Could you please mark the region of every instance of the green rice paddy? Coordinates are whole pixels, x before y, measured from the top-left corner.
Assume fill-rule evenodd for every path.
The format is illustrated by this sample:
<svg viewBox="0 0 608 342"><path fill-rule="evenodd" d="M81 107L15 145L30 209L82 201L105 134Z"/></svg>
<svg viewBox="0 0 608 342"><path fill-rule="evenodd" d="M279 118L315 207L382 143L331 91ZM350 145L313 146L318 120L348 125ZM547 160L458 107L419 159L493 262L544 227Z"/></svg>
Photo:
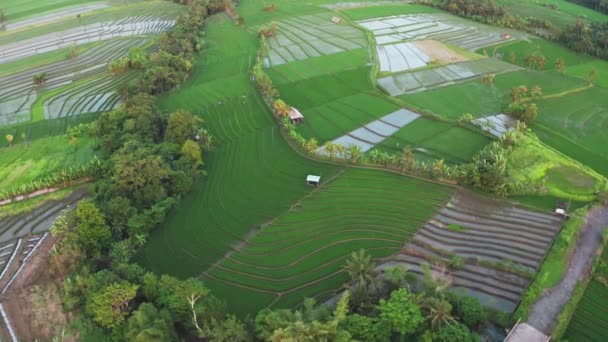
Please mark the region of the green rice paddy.
<svg viewBox="0 0 608 342"><path fill-rule="evenodd" d="M498 3L505 6L513 14L525 17L535 17L550 21L555 25L562 28L568 25L573 25L579 16L589 21L606 21L608 16L593 10L565 0L511 0L497 0ZM556 10L548 7L550 5L555 6Z"/></svg>
<svg viewBox="0 0 608 342"><path fill-rule="evenodd" d="M241 292L262 293L265 300L274 299L269 303L259 303L267 305L289 306L301 303L303 295L328 294L337 289L348 279L341 269L345 260L353 250L364 248L376 258L387 257L398 251L403 245L432 214L438 208L445 203L452 191L447 187L398 175L368 170L349 169L334 180L325 184L258 231L235 250L205 272L205 277L217 282L225 282L224 286L240 288Z"/></svg>
<svg viewBox="0 0 608 342"><path fill-rule="evenodd" d="M411 123L407 125L392 136L379 144L376 148L381 151L400 154L406 146L413 149L417 159L421 160L444 159L447 163L454 164L466 163L480 150L492 140L489 137L456 125L446 122L430 120L423 117L415 120Z"/></svg>
<svg viewBox="0 0 608 342"><path fill-rule="evenodd" d="M437 13L442 11L426 6L411 4L392 4L390 5L372 5L353 8L340 9L342 13L346 14L350 18L355 21L358 21L367 19L397 15L415 14L424 13Z"/></svg>
<svg viewBox="0 0 608 342"><path fill-rule="evenodd" d="M0 151L0 188L16 187L30 182L39 180L47 176L61 171L70 167L76 168L87 163L92 159L94 142L92 138L81 138L74 144L70 144L70 139L65 136L61 135L30 141L29 139L24 141L20 136L14 136L13 147L8 147L3 135Z"/></svg>
<svg viewBox="0 0 608 342"><path fill-rule="evenodd" d="M206 282L213 291L224 298L235 311L245 315L271 304L280 308L295 305L307 296L315 296L335 290L347 279L338 271L345 256L362 247L369 249L377 257L387 256L397 251L418 226L432 214L434 208L447 199L450 188L381 171L346 170L342 167L317 162L301 157L286 144L270 113L250 82L248 72L249 62L256 52L255 35L234 26L225 16L217 16L209 23L207 32L208 52L200 60L193 76L181 89L161 99L160 106L168 111L180 108L191 110L203 117L217 141L217 148L207 156L208 175L197 184L192 194L184 199L162 227L153 233L149 242L136 258L154 271L182 276L206 275ZM329 103L345 97L359 94L357 87L369 88L366 73L354 68L337 76L336 82L349 80L353 87L328 94L311 91L299 84L301 91L311 92L318 103ZM301 229L283 230L285 241L272 244L273 251L257 246L266 243L288 222ZM304 183L307 174L321 175L323 184L317 191ZM244 261L256 263L259 275L242 275ZM305 243L314 229L334 233L318 236L311 244ZM374 224L359 214L363 209L378 216ZM282 262L297 263L299 268L278 271ZM378 196L382 189L391 189L393 199L390 205L386 196ZM424 195L415 201L414 189L423 190ZM274 282L265 282L263 277L280 277ZM272 255L280 251L281 257L266 257L264 253ZM228 38L233 44L221 44ZM311 86L322 84L309 80ZM248 297L246 304L239 299ZM407 209L412 204L417 210ZM247 267L244 271L257 272ZM342 222L340 227L331 223Z"/></svg>
<svg viewBox="0 0 608 342"><path fill-rule="evenodd" d="M0 8L3 9L7 18L8 22L13 22L25 17L29 17L41 13L56 10L65 7L86 4L95 0L45 0L41 2L40 0L3 0Z"/></svg>
<svg viewBox="0 0 608 342"><path fill-rule="evenodd" d="M216 143L206 158L206 176L202 177L135 258L152 271L182 277L201 276L216 295L227 300L231 310L243 316L267 307L294 307L307 297L327 299L349 279L340 269L350 253L363 247L378 261L399 251L415 233L453 193L453 187L383 171L363 169L318 161L298 154L286 142L274 118L254 86L249 73L259 49L258 27L271 22L297 22L299 16L328 21L336 13L318 6L329 0L277 0L274 13L263 12L264 0L242 0L238 9L246 24L242 27L235 26L225 14L210 17L205 34L205 49L195 63L192 77L177 90L160 98L158 106L168 112L184 108L203 118ZM548 191L542 196L513 197L538 209L549 210L557 199L574 198L578 207L592 198L595 192L605 188L608 169L607 134L608 63L574 53L558 45L537 38L480 51L513 62L524 67L524 59L531 54L544 56L547 61L543 70L521 70L497 75L492 85L484 85L479 79L391 99L375 86L372 47L358 45L346 51L314 57L307 53L298 60L266 68L283 100L303 112L306 120L296 128L304 138L315 138L323 144L403 107L413 108L424 114L374 147L381 151L398 154L406 147L412 147L418 160L444 159L449 164L466 163L493 139L474 128L456 122L466 112L478 117L503 112L509 101L509 89L520 85L541 87L545 99L537 99L539 117L530 127L542 139L514 151L509 166L511 175L543 184ZM0 137L14 133L16 146L0 148L0 187L23 184L67 166L77 166L91 159L93 142L84 138L72 146L62 134L68 125L95 119L93 114L75 118L39 121L0 129ZM131 4L112 2L116 7L41 27L31 28L12 34L0 33L0 45L89 23L142 15L175 15L186 8L163 0ZM546 14L562 26L572 22L574 13L585 14L590 21L606 18L564 1L546 0L559 6L551 12L538 3L516 0L500 0L522 15ZM352 21L392 15L438 12L430 7L408 4L339 9L346 19L339 25L350 25ZM11 20L28 15L86 2L82 0L53 0L41 5L31 1L9 1L2 5ZM0 74L42 63L39 57L0 67ZM323 177L320 187L309 187L304 180L309 173ZM564 76L555 70L554 60L564 58L567 67ZM582 325L585 319L574 320L568 336L581 336L576 324ZM593 86L587 78L592 68L598 72ZM60 58L61 52L44 56L47 61ZM30 145L26 149L20 135L25 133ZM42 120L40 101L34 116ZM352 40L364 41L364 31Z"/></svg>
<svg viewBox="0 0 608 342"><path fill-rule="evenodd" d="M608 287L606 283L608 272L608 253L606 249L599 259L597 267L589 284L579 302L563 337L566 340L574 342L583 341L603 341L608 334L608 321L605 319L608 314Z"/></svg>
<svg viewBox="0 0 608 342"><path fill-rule="evenodd" d="M453 85L433 90L398 97L413 107L447 119L457 120L465 113L470 113L477 117L503 112L510 102L509 94L511 88L523 85L530 89L538 85L542 90L543 96L548 96L586 87L590 84L586 80L562 75L554 71L534 71L524 70L497 75L491 85L484 84L478 79L461 84ZM443 101L436 101L439 97Z"/></svg>

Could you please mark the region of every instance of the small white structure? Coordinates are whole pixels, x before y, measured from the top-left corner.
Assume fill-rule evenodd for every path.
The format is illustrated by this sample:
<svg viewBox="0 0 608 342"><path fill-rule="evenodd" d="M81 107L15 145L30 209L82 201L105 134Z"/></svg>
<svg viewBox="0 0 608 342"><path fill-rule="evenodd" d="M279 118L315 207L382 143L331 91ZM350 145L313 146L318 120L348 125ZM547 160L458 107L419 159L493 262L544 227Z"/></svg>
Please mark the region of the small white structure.
<svg viewBox="0 0 608 342"><path fill-rule="evenodd" d="M568 219L570 218L569 214L567 214L566 210L562 208L556 208L554 213L555 213L556 216L564 217L562 218Z"/></svg>
<svg viewBox="0 0 608 342"><path fill-rule="evenodd" d="M336 16L333 16L335 17L331 17L333 18L331 19L334 24L338 24L341 23L341 18Z"/></svg>
<svg viewBox="0 0 608 342"><path fill-rule="evenodd" d="M306 179L306 181L308 185L312 185L316 186L319 185L321 177L320 176L312 175L308 175Z"/></svg>
<svg viewBox="0 0 608 342"><path fill-rule="evenodd" d="M292 107L291 108L289 114L290 121L294 124L300 123L303 122L304 118L304 117L296 108Z"/></svg>

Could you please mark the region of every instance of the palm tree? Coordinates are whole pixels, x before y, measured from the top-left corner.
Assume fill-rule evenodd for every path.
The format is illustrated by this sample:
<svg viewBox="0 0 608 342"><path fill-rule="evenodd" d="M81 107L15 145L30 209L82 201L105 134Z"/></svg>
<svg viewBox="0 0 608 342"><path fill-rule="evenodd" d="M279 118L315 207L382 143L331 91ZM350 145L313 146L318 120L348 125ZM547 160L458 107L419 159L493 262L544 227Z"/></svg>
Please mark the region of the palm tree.
<svg viewBox="0 0 608 342"><path fill-rule="evenodd" d="M375 279L373 269L375 266L371 260L371 256L366 254L365 249L361 249L358 251L352 253L350 259L347 260L343 268L345 272L347 272L350 277L352 281L360 287L366 288L370 285L373 285Z"/></svg>
<svg viewBox="0 0 608 342"><path fill-rule="evenodd" d="M565 66L565 61L561 58L557 58L555 62L555 67L558 72L562 74L564 73L566 65Z"/></svg>
<svg viewBox="0 0 608 342"><path fill-rule="evenodd" d="M14 141L14 136L11 134L7 134L5 137L6 141L9 143L9 147L13 146L12 145L13 139Z"/></svg>
<svg viewBox="0 0 608 342"><path fill-rule="evenodd" d="M408 147L403 149L403 151L401 159L402 169L402 173L405 173L406 170L411 170L413 167L415 163L414 156L413 152L411 148Z"/></svg>
<svg viewBox="0 0 608 342"><path fill-rule="evenodd" d="M402 287L406 277L407 269L403 267L399 266L393 266L387 267L384 271L384 279L388 284L391 290L396 289Z"/></svg>
<svg viewBox="0 0 608 342"><path fill-rule="evenodd" d="M482 83L487 84L485 85L491 86L496 75L492 73L487 73L483 75L481 79Z"/></svg>
<svg viewBox="0 0 608 342"><path fill-rule="evenodd" d="M312 138L308 140L307 140L304 147L305 147L305 150L309 153L313 153L319 148L317 139L313 138Z"/></svg>
<svg viewBox="0 0 608 342"><path fill-rule="evenodd" d="M335 145L332 141L326 143L324 148L328 155L330 159L334 159L337 151L336 144Z"/></svg>
<svg viewBox="0 0 608 342"><path fill-rule="evenodd" d="M589 73L588 76L588 78L591 83L595 83L597 78L597 72L595 68L592 68Z"/></svg>
<svg viewBox="0 0 608 342"><path fill-rule="evenodd" d="M422 303L422 307L425 312L426 318L430 321L431 329L436 329L446 325L452 324L456 322L456 321L452 315L452 305L445 299L443 295L440 295L439 298L432 297L428 297L424 299Z"/></svg>
<svg viewBox="0 0 608 342"><path fill-rule="evenodd" d="M533 87L531 91L531 95L534 97L541 97L542 95L542 88L538 85L537 85Z"/></svg>
<svg viewBox="0 0 608 342"><path fill-rule="evenodd" d="M134 237L135 242L138 247L140 247L144 246L148 238L148 234L142 233L144 234L135 234Z"/></svg>
<svg viewBox="0 0 608 342"><path fill-rule="evenodd" d="M346 147L344 145L340 144L337 144L335 145L336 153L340 158L344 158L346 150Z"/></svg>
<svg viewBox="0 0 608 342"><path fill-rule="evenodd" d="M362 152L360 147L356 145L352 145L348 147L348 154L351 162L353 163L357 163L361 156Z"/></svg>

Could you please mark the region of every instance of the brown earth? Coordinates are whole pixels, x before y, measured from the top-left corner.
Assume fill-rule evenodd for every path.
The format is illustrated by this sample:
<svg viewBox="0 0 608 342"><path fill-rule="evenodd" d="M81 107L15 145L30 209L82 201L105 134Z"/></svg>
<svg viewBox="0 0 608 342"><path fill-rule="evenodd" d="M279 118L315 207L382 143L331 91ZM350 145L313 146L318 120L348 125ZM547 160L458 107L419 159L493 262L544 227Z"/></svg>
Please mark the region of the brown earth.
<svg viewBox="0 0 608 342"><path fill-rule="evenodd" d="M11 324L20 341L26 342L38 340L43 341L49 341L55 336L60 336L72 317L64 310L60 295L62 287L62 279L58 279L50 273L49 255L55 240L49 236L39 247L35 254L31 256L27 264L6 293L1 296L0 300L4 306ZM63 341L69 342L78 341L76 337L64 336Z"/></svg>
<svg viewBox="0 0 608 342"><path fill-rule="evenodd" d="M419 49L433 60L434 60L442 64L460 62L466 61L469 59L462 55L461 55L447 47L443 44L437 41L433 40L419 40L414 42L417 48Z"/></svg>

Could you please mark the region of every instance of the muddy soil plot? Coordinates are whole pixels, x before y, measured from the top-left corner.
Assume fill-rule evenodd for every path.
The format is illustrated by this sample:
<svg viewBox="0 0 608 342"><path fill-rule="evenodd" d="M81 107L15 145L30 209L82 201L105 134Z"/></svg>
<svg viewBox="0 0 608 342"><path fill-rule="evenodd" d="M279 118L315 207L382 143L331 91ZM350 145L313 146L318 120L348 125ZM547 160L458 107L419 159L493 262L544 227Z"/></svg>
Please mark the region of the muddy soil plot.
<svg viewBox="0 0 608 342"><path fill-rule="evenodd" d="M433 272L445 272L453 280L452 289L478 298L488 307L510 313L515 309L522 295L540 266L547 251L561 226L561 219L550 214L540 213L519 208L508 202L490 199L463 190L453 196L447 204L435 214L403 249L400 253L387 264L404 266L415 274L423 275L423 265L427 264ZM461 265L454 264L455 257L465 262Z"/></svg>

